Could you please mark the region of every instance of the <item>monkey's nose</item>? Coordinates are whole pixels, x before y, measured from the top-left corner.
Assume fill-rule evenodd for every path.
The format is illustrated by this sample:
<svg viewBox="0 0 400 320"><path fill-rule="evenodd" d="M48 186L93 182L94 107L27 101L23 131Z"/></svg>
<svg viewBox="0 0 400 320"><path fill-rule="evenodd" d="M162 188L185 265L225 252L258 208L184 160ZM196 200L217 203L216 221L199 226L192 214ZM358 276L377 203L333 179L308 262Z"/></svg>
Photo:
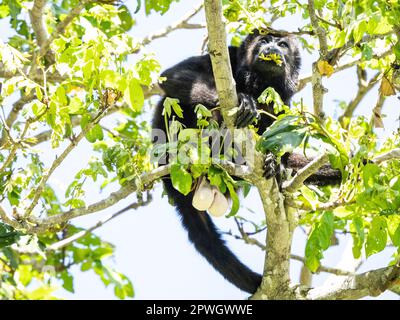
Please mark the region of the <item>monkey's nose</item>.
<svg viewBox="0 0 400 320"><path fill-rule="evenodd" d="M275 54L281 57L283 57L283 55L280 49L275 47L268 47L263 50L263 54L266 55Z"/></svg>

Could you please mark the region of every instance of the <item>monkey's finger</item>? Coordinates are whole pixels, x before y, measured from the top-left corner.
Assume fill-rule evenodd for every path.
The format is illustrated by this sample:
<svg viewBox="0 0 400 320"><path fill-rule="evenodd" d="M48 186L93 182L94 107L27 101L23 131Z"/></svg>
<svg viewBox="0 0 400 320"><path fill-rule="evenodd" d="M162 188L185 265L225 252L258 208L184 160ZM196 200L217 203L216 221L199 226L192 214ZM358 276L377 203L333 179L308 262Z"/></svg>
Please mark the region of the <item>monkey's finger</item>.
<svg viewBox="0 0 400 320"><path fill-rule="evenodd" d="M239 127L241 126L239 126L244 119L247 115L247 111L246 108L242 107L240 107L238 111L237 116L235 123L235 126Z"/></svg>
<svg viewBox="0 0 400 320"><path fill-rule="evenodd" d="M252 123L252 122L254 118L253 114L252 113L248 113L244 119L243 119L241 123L240 122L241 127L245 127Z"/></svg>

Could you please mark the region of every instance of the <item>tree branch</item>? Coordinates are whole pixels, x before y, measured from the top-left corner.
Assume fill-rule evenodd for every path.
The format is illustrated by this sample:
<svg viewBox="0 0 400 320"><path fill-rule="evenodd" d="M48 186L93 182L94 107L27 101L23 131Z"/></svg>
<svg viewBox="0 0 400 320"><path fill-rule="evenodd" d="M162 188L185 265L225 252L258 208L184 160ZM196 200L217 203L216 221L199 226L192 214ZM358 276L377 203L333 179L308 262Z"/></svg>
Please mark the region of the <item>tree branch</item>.
<svg viewBox="0 0 400 320"><path fill-rule="evenodd" d="M308 299L317 300L331 300L354 299L359 299L368 296L377 296L400 282L400 266L396 265L366 272L361 274L346 277L343 282L329 286L324 286L313 289L310 290L307 296Z"/></svg>
<svg viewBox="0 0 400 320"><path fill-rule="evenodd" d="M35 191L35 194L31 203L24 213L25 216L29 216L37 204L49 178L57 167L61 166L60 165L69 154L79 143L92 128L106 115L108 110L113 108L115 101L113 105L104 105L96 116L73 140L67 147L53 162L51 166L47 171L42 177L38 186ZM106 93L104 94L108 94L107 90Z"/></svg>
<svg viewBox="0 0 400 320"><path fill-rule="evenodd" d="M314 1L312 0L308 0L308 9L312 26L318 37L320 49L319 48L320 55L318 61L314 62L312 66L312 77L311 77L313 97L313 112L316 117L323 117L323 98L326 91L322 84L322 76L318 68L318 62L326 61L328 52L327 41L325 29L319 25L318 19L316 15Z"/></svg>
<svg viewBox="0 0 400 320"><path fill-rule="evenodd" d="M339 118L339 122L344 126L344 119L347 118L351 118L355 110L358 106L367 93L375 86L380 75L379 71L367 84L363 81L359 80L358 90L356 95L348 105L344 112Z"/></svg>
<svg viewBox="0 0 400 320"><path fill-rule="evenodd" d="M267 250L267 246L263 244L255 238L249 236L249 233L245 232L242 225L235 219L236 224L238 228L240 235L234 235L231 231L224 233L236 239L241 240L248 244L258 246L261 250L265 251ZM328 267L321 265L315 273L324 272L342 276L354 275L354 273L352 272L336 268ZM305 263L305 258L294 254L290 254L290 259Z"/></svg>
<svg viewBox="0 0 400 320"><path fill-rule="evenodd" d="M159 38L164 37L173 31L179 29L186 29L203 28L206 26L202 24L189 24L188 21L194 16L202 9L203 5L203 3L201 3L195 7L179 20L172 24L152 34L145 37L140 43L144 46L148 44L152 41Z"/></svg>
<svg viewBox="0 0 400 320"><path fill-rule="evenodd" d="M29 217L29 223L22 221L18 221L10 218L0 206L0 216L1 220L12 227L17 230L21 230L29 234L38 234L43 233L53 228L54 226L62 224L72 219L90 214L109 208L121 200L126 198L131 194L152 183L158 179L170 173L170 165L166 165L142 174L135 180L125 186L121 187L119 190L112 193L106 198L86 207L71 210L55 215L44 218Z"/></svg>
<svg viewBox="0 0 400 320"><path fill-rule="evenodd" d="M152 200L151 192L147 192L147 197L146 201L141 200L136 203L133 203L118 211L100 220L94 225L85 230L83 230L69 237L51 245L46 248L47 251L55 251L67 246L79 239L94 231L96 229L127 211L131 209L135 210L141 207L148 205Z"/></svg>
<svg viewBox="0 0 400 320"><path fill-rule="evenodd" d="M222 5L220 0L205 0L204 2L209 40L209 52L211 59L213 72L221 108L221 111L224 121L228 128L232 129L234 126L234 117L229 111L238 106L238 99L237 95L229 57L229 53L226 40L226 36L225 25L222 19Z"/></svg>
<svg viewBox="0 0 400 320"><path fill-rule="evenodd" d="M62 21L58 23L55 29L47 39L42 44L39 51L39 57L44 57L49 50L52 42L65 32L66 29L73 19L77 17L81 12L84 9L85 5L91 2L96 2L92 0L82 0L76 5Z"/></svg>
<svg viewBox="0 0 400 320"><path fill-rule="evenodd" d="M306 179L318 171L318 169L322 166L327 162L328 162L328 156L325 152L314 159L302 169L298 171L296 175L289 181L284 184L283 186L283 190L288 193L292 193L298 190Z"/></svg>
<svg viewBox="0 0 400 320"><path fill-rule="evenodd" d="M36 36L37 43L39 47L42 47L44 43L48 40L48 34L47 34L44 20L43 15L44 8L46 4L47 0L35 0L33 4L32 10L29 11L30 18L32 26L33 29Z"/></svg>
<svg viewBox="0 0 400 320"><path fill-rule="evenodd" d="M400 148L396 148L392 150L377 156L373 159L373 161L374 163L379 164L383 162L395 159L400 159Z"/></svg>
<svg viewBox="0 0 400 320"><path fill-rule="evenodd" d="M362 58L360 56L359 58L355 58L348 61L340 64L335 68L334 69L333 73L337 73L346 69L350 68L359 64L362 62ZM312 79L312 75L304 75L300 78L298 87L297 92L301 91ZM393 53L392 48L389 48L391 49L385 51L381 54L377 55L376 53L373 57L373 58L378 60L383 58Z"/></svg>

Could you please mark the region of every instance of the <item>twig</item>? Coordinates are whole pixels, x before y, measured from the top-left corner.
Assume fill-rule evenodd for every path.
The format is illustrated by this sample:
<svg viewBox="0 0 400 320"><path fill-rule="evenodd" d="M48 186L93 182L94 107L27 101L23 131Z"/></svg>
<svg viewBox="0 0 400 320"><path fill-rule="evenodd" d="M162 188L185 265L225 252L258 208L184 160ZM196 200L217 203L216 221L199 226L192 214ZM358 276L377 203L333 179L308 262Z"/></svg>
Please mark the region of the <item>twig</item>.
<svg viewBox="0 0 400 320"><path fill-rule="evenodd" d="M136 203L131 204L120 210L100 220L94 225L85 230L83 230L69 237L51 245L46 248L47 251L55 251L67 246L79 239L94 231L96 229L127 211L131 209L136 209L148 205L152 201L152 197L150 193L151 192L147 192L147 197L146 201L139 201Z"/></svg>
<svg viewBox="0 0 400 320"><path fill-rule="evenodd" d="M360 56L359 58L355 58L341 64L340 64L335 68L334 69L333 73L337 73L346 69L350 68L359 64L362 62L362 58ZM299 83L297 90L297 92L301 91L312 79L312 75L305 75L300 78ZM378 60L383 58L393 53L393 52L391 47L390 49L385 51L381 54L377 55L376 53L373 57L373 58Z"/></svg>
<svg viewBox="0 0 400 320"><path fill-rule="evenodd" d="M177 21L170 25L154 33L145 37L141 42L143 46L148 44L152 41L159 38L164 37L173 31L179 29L192 29L203 28L206 26L202 24L189 24L188 21L194 16L202 9L203 5L203 3L201 3L191 10L184 16L178 21ZM137 50L133 51L137 53Z"/></svg>
<svg viewBox="0 0 400 320"><path fill-rule="evenodd" d="M254 245L260 248L261 250L266 251L267 247L255 238L249 237L249 234L244 231L242 226L238 223L237 219L235 219L235 221L238 227L239 233L240 231L240 236L238 235L233 234L232 231L226 232L223 233L230 236L238 240L241 240L248 244ZM354 275L354 272L352 272L336 268L323 266L321 265L316 272L316 273L323 272L329 273L340 276L345 276ZM298 255L292 254L290 254L290 259L305 263L305 259L302 257Z"/></svg>
<svg viewBox="0 0 400 320"><path fill-rule="evenodd" d="M359 82L357 94L347 106L344 112L339 118L340 123L344 126L344 122L343 122L345 118L351 118L355 110L365 96L375 85L380 75L379 71L367 84L360 80Z"/></svg>
<svg viewBox="0 0 400 320"><path fill-rule="evenodd" d="M108 110L112 108L114 104L110 106L107 105L102 107L102 108L95 118L83 129L78 136L76 136L73 140L57 158L53 162L51 166L47 171L42 177L38 186L35 191L35 194L31 203L24 213L25 216L29 216L32 211L37 204L48 180L54 171L64 160L69 154L85 136L101 119L103 117L106 115Z"/></svg>
<svg viewBox="0 0 400 320"><path fill-rule="evenodd" d="M25 104L31 101L36 97L33 93L29 93L31 94L21 96L18 100L14 103L12 108L6 119L5 124L8 129L11 129L12 126L18 117L19 112L20 112ZM2 146L5 144L7 137L7 133L4 129L1 137L0 140L0 146Z"/></svg>
<svg viewBox="0 0 400 320"><path fill-rule="evenodd" d="M142 174L138 178L127 185L120 188L119 190L112 193L106 198L83 208L73 209L59 214L40 219L33 217L29 217L29 223L27 223L23 220L19 221L10 218L0 206L0 217L2 221L17 230L22 230L29 234L39 234L47 231L57 225L65 223L72 219L106 209L112 206L121 200L124 199L144 186L146 186L152 183L158 179L170 173L170 165L166 165Z"/></svg>
<svg viewBox="0 0 400 320"><path fill-rule="evenodd" d="M68 26L72 21L75 18L79 15L84 8L86 4L90 2L95 2L92 0L82 0L76 5L62 21L58 23L55 29L47 39L47 40L43 42L41 47L40 48L39 53L39 57L44 57L48 51L52 42L56 39L62 34L63 34Z"/></svg>

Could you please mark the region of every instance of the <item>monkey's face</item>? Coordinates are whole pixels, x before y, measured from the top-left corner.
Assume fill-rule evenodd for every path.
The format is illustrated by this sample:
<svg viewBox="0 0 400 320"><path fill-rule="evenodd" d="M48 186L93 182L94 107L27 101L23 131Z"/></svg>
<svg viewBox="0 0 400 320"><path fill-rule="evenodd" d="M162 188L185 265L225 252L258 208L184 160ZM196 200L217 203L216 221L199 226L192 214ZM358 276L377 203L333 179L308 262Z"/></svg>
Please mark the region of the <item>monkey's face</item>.
<svg viewBox="0 0 400 320"><path fill-rule="evenodd" d="M255 32L246 41L246 58L247 63L252 69L258 73L278 77L288 77L292 78L297 76L300 66L300 57L297 42L292 36L284 37L274 36L269 34L265 35Z"/></svg>
<svg viewBox="0 0 400 320"><path fill-rule="evenodd" d="M256 69L261 72L266 72L271 73L277 76L284 76L288 72L290 72L290 66L294 64L291 58L293 55L291 46L290 39L286 38L276 37L271 35L267 35L263 36L259 35L255 40L255 43L253 51L253 61L252 66Z"/></svg>

